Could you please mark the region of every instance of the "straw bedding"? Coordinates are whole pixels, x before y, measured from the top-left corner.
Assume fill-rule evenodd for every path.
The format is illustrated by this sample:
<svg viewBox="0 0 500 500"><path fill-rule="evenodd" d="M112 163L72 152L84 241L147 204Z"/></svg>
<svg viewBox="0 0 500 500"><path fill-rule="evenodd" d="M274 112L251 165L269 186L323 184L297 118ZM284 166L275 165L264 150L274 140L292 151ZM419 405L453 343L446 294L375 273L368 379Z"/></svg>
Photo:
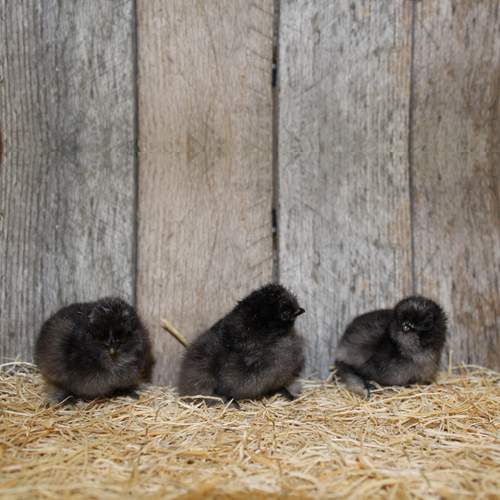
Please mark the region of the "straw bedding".
<svg viewBox="0 0 500 500"><path fill-rule="evenodd" d="M369 402L351 394L335 383L306 380L302 397L293 403L278 397L268 400L243 402L241 411L222 406L209 408L186 404L178 399L175 388L147 386L138 401L128 399L80 401L75 409L44 406L42 377L30 364L16 362L3 367L0 390L0 498L19 499L60 498L121 499L125 498L168 499L223 498L260 499L339 498L402 499L406 498L485 499L500 498L500 374L477 367L461 367L440 376L436 384L406 388L385 388L375 392Z"/></svg>

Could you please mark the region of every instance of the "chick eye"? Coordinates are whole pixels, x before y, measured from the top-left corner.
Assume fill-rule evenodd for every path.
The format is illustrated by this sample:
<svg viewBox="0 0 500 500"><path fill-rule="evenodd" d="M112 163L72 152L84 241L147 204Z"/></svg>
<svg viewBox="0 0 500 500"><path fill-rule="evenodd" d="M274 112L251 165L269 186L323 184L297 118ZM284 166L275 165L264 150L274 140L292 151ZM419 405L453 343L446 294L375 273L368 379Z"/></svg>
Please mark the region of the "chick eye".
<svg viewBox="0 0 500 500"><path fill-rule="evenodd" d="M407 332L411 330L411 325L408 323L404 323L402 327L403 331L406 332Z"/></svg>
<svg viewBox="0 0 500 500"><path fill-rule="evenodd" d="M291 313L288 311L286 311L281 314L281 319L284 321L289 321L291 316Z"/></svg>

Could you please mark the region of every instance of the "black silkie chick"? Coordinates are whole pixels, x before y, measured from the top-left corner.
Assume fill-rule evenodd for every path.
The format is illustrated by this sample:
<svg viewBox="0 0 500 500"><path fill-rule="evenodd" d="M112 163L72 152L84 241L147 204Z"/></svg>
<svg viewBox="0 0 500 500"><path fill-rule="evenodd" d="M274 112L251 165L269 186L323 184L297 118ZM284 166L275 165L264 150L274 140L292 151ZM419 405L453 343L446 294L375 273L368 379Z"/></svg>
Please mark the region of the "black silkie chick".
<svg viewBox="0 0 500 500"><path fill-rule="evenodd" d="M338 345L336 355L336 364L340 378L352 392L369 398L371 389L375 388L369 381L374 381L382 385L396 385L403 386L420 382L429 383L435 379L440 365L442 351L446 344L447 330L447 318L442 308L432 300L419 296L411 296L400 301L394 309L376 310L357 317L348 325Z"/></svg>
<svg viewBox="0 0 500 500"><path fill-rule="evenodd" d="M42 327L35 345L35 360L48 384L52 394L51 401L55 404L64 401L68 404L72 404L76 398L93 399L100 396L109 397L123 394L138 398L134 390L143 378L149 377L153 359L149 334L133 307L119 297L106 297L90 303L76 303L63 308L50 317Z"/></svg>
<svg viewBox="0 0 500 500"><path fill-rule="evenodd" d="M244 399L253 399L279 392L290 400L295 399L288 390L300 372L304 358L303 351L304 339L296 334L294 327L296 317L305 312L299 305L295 296L280 284L268 284L254 291L237 303L233 310L209 329L198 336L186 351L181 364L178 382L180 396L205 396L222 399L225 403L233 399L234 406L238 407L236 401ZM208 404L214 404L218 400L201 398Z"/></svg>

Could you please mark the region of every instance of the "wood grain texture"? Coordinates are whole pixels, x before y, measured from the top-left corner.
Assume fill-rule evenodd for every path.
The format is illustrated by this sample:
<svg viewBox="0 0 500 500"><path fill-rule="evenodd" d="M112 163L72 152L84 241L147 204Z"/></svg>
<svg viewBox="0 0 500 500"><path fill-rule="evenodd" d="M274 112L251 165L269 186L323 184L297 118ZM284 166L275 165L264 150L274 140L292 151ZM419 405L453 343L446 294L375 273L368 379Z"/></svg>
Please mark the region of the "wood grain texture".
<svg viewBox="0 0 500 500"><path fill-rule="evenodd" d="M119 294L129 300L133 297L134 213L134 150L133 5L131 1L120 2L19 0L15 2L0 0L0 119L3 145L0 179L0 251L1 257L0 298L0 357L31 358L33 340L44 320L59 307L70 302L94 299L105 294Z"/></svg>
<svg viewBox="0 0 500 500"><path fill-rule="evenodd" d="M382 2L318 1L286 1L281 4L279 65L279 239L281 281L295 291L306 312L297 325L308 341L307 365L319 376L326 377L333 362L337 340L353 316L375 308L391 306L411 290L411 243L407 153L411 47L411 4L403 0Z"/></svg>
<svg viewBox="0 0 500 500"><path fill-rule="evenodd" d="M138 17L139 105L140 154L139 161L139 192L138 307L153 334L157 362L153 379L159 383L173 382L176 377L178 360L185 348L160 327L160 317L164 317L189 339L210 326L249 292L272 278L272 229L271 225L272 185L272 107L271 90L273 15L273 1L217 0L209 3L178 0L142 0L137 3Z"/></svg>
<svg viewBox="0 0 500 500"><path fill-rule="evenodd" d="M500 255L500 63L499 1L487 0L469 2L464 0L432 1L417 3L415 43L415 95L412 156L415 192L415 255L417 290L442 302L451 317L451 344L455 362L477 363L500 371L500 297L499 293Z"/></svg>

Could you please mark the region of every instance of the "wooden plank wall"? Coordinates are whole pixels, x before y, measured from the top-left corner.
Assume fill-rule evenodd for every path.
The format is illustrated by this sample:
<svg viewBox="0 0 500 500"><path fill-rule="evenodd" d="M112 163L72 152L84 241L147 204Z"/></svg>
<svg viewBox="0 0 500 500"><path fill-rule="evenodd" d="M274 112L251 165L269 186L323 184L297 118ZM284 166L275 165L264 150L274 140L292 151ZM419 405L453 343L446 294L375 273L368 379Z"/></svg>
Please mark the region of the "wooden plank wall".
<svg viewBox="0 0 500 500"><path fill-rule="evenodd" d="M298 325L308 340L307 364L313 373L325 378L333 362L336 344L349 320L359 313L393 303L411 291L411 244L407 146L410 80L412 8L409 2L401 0L379 2L317 1L282 2L280 17L279 84L279 250L281 280L295 290L307 312Z"/></svg>
<svg viewBox="0 0 500 500"><path fill-rule="evenodd" d="M415 269L417 291L440 299L450 314L452 332L450 345L454 361L485 365L500 371L500 297L499 293L500 257L500 61L499 1L454 1L427 0L416 4L415 43L415 74L412 166L414 175L415 215Z"/></svg>
<svg viewBox="0 0 500 500"><path fill-rule="evenodd" d="M237 300L272 278L272 98L271 75L272 68L273 0L261 0L249 3L242 0L214 0L209 3L180 0L138 0L138 68L140 151L139 162L138 307L154 336L157 361L154 378L156 382L175 381L178 359L185 348L159 327L160 316L164 316L189 339L209 326L233 307Z"/></svg>
<svg viewBox="0 0 500 500"><path fill-rule="evenodd" d="M89 0L69 2L26 0L0 0L0 119L2 146L0 169L0 284L0 357L19 357L31 360L33 340L42 323L52 311L70 302L94 299L102 295L118 293L132 300L134 289L134 125L133 1L97 2Z"/></svg>
<svg viewBox="0 0 500 500"><path fill-rule="evenodd" d="M308 365L322 377L327 376L338 337L352 317L375 307L391 306L413 289L442 303L450 317L450 343L454 362L476 363L500 370L498 278L500 274L499 129L500 42L497 1L468 2L464 0L409 2L402 0L386 2L312 2L307 0L281 3L279 78L279 132L280 278L303 294L307 313L301 325L309 341ZM414 26L413 81L410 81L412 54L412 22Z"/></svg>
<svg viewBox="0 0 500 500"><path fill-rule="evenodd" d="M500 41L497 0L353 1L281 0L279 23L278 119L273 129L272 71L274 0L214 0L209 3L166 0L54 2L0 0L0 255L0 355L30 359L32 342L44 318L61 305L113 293L135 300L153 334L157 358L155 383L173 382L183 348L158 326L163 315L189 338L210 325L253 288L273 279L271 207L275 187L279 214L279 279L296 293L307 312L297 324L308 341L307 370L326 378L338 339L351 317L374 308L390 306L414 290L439 300L451 315L453 360L476 363L500 370L499 329L500 224L499 179ZM277 145L277 178L273 187L273 135ZM134 28L137 22L137 55Z"/></svg>

